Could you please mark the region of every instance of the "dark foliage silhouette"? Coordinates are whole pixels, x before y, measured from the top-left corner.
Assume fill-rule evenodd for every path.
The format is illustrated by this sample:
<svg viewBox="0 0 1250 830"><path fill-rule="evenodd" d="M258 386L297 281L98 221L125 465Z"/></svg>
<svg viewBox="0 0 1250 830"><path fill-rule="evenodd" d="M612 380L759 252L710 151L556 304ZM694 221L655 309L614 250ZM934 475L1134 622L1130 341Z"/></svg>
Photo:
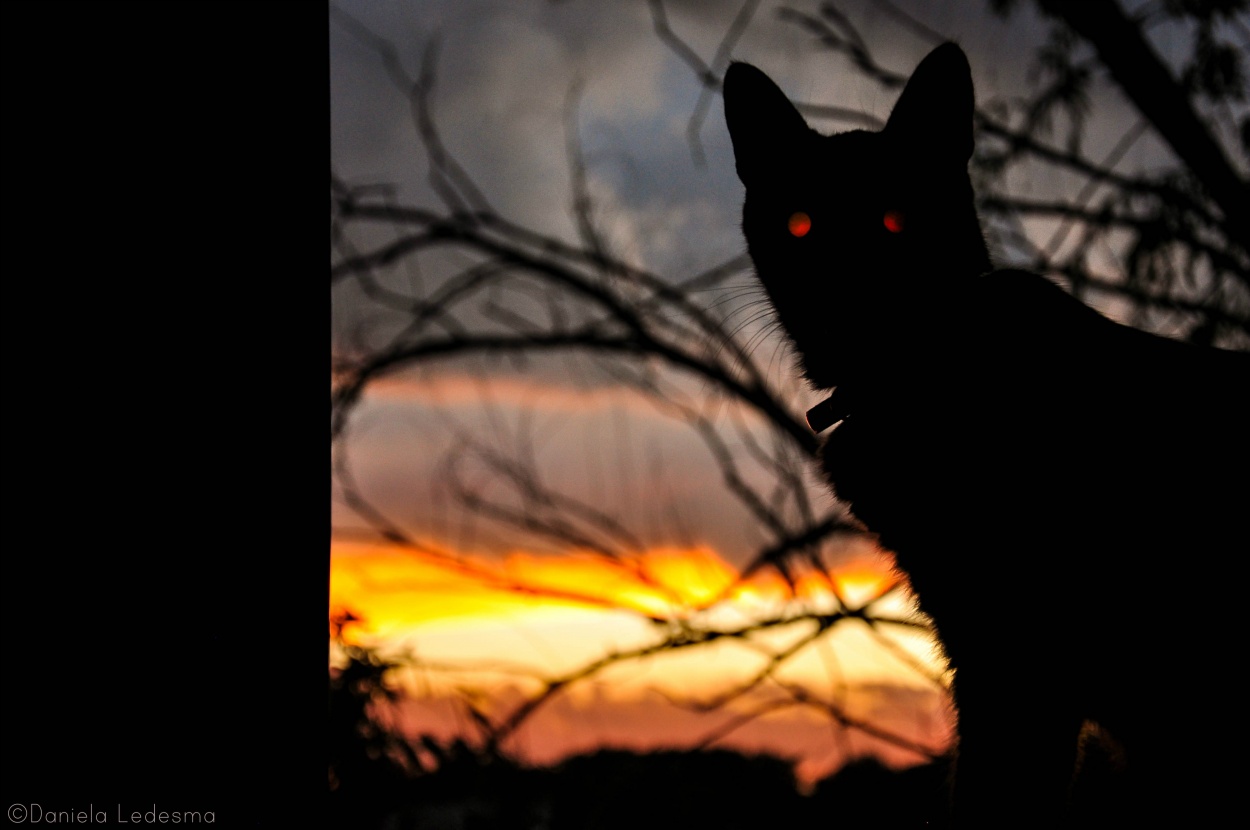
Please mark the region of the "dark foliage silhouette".
<svg viewBox="0 0 1250 830"><path fill-rule="evenodd" d="M810 799L809 814L812 827L827 824L832 827L865 828L870 827L882 830L913 830L938 827L948 798L948 765L945 760L913 767L900 771L891 770L875 759L865 758L849 763L832 776L818 783Z"/></svg>
<svg viewBox="0 0 1250 830"><path fill-rule="evenodd" d="M328 826L344 828L497 828L571 830L627 830L641 826L676 830L704 826L743 828L767 826L783 817L799 823L832 813L852 819L877 815L885 828L912 826L894 820L919 815L913 807L938 787L940 766L923 766L897 774L873 761L858 762L835 778L820 783L810 798L798 794L791 761L766 755L749 756L726 750L636 752L606 749L569 758L552 768L527 767L458 740L444 744L426 735L409 744L387 723L386 706L396 701L386 674L397 665L364 648L339 641L347 664L331 673L329 749L330 792Z"/></svg>
<svg viewBox="0 0 1250 830"><path fill-rule="evenodd" d="M1110 733L1127 758L1128 800L1156 820L1213 819L1232 806L1234 773L1180 764L1179 759L1217 755L1224 742L1244 743L1244 727L1214 733L1196 719L1223 691L1213 668L1225 664L1242 589L1237 580L1215 581L1204 591L1203 617L1167 616L1165 629L1147 623L1160 595L1159 568L1182 563L1192 549L1222 560L1244 542L1250 461L1242 400L1250 374L1250 355L1194 346L1114 324L1034 273L992 269L975 210L967 164L973 150L973 91L967 60L956 45L936 48L916 69L883 129L824 136L810 129L781 91L755 67L735 63L725 75L725 110L739 175L747 189L742 226L759 276L813 386L836 391L811 414L817 430L840 421L821 449L823 467L835 493L895 552L947 649L960 716L954 811L960 826L1056 827L1063 819L1082 725L1091 720ZM983 602L988 578L1025 614L1006 630L986 620ZM1184 649L1169 648L1171 637L1184 637ZM1160 729L1164 712L1179 720Z"/></svg>
<svg viewBox="0 0 1250 830"><path fill-rule="evenodd" d="M342 644L347 660L345 667L331 672L328 689L327 740L331 827L374 826L388 813L400 804L407 784L422 769L411 746L378 721L375 707L394 697L384 680L391 664L366 649ZM336 638L340 636L343 626L354 619L349 613L334 620Z"/></svg>

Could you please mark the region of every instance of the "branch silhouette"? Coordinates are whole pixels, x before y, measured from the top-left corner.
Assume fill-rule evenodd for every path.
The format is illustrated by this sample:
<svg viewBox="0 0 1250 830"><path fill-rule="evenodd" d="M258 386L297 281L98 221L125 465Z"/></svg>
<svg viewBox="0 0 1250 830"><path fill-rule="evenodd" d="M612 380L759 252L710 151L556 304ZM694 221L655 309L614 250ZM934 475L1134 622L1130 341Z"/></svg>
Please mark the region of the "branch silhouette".
<svg viewBox="0 0 1250 830"><path fill-rule="evenodd" d="M730 306L747 297L748 258L739 254L696 273L659 274L612 252L577 128L581 83L569 85L563 131L574 239L543 232L498 210L440 134L434 106L439 50L433 41L410 73L395 45L332 5L332 21L372 50L408 105L437 206L399 203L389 186L348 182L331 169L331 290L354 290L388 321L334 344L331 398L332 473L338 497L363 526L335 528L335 538L385 540L421 559L498 590L635 613L656 627L653 644L611 652L559 677L511 668L540 689L500 717L465 700L483 746L496 752L557 694L616 665L730 639L756 646L753 635L785 626L813 626L789 647L767 652L764 668L709 699L680 705L710 712L745 701L750 705L707 733L699 745L713 744L758 716L792 706L819 710L832 721L931 759L944 749L919 745L777 676L780 669L847 620L861 620L883 652L943 692L944 680L888 635L891 626L925 629L924 621L879 615L874 604L852 609L829 574L824 552L835 537L863 532L843 511L814 508L808 475L819 445L785 385L754 354L770 330ZM537 460L520 446L507 453L460 433L443 467L446 495L484 523L535 543L592 553L665 599L666 609L630 607L598 594L537 583L452 551L391 517L364 496L348 462L355 412L373 385L409 369L467 357L493 356L517 361L548 354L585 354L610 377L683 427L701 443L725 490L754 521L762 541L730 586L695 603L645 568L646 538L611 508L547 486ZM1069 15L1066 4L1039 4L1095 47L1095 57L1077 61L1060 49L1057 67L1027 100L985 100L974 116L983 140L975 160L981 209L1001 243L1027 267L1064 278L1076 293L1094 293L1128 302L1144 325L1174 329L1192 340L1236 345L1250 343L1250 262L1245 231L1244 179L1224 152L1207 152L1215 138L1198 109L1166 128L1148 102L1141 50L1113 54L1106 44L1129 29L1138 43L1149 45L1141 23L1112 17L1112 4L1099 2L1086 16ZM1055 143L1046 131L1052 113L1076 113L1088 77L1114 78L1142 116L1103 157L1093 157L1078 142ZM778 19L812 36L813 60L835 53L885 89L897 89L906 78L879 60L879 48L837 3L782 8ZM662 0L647 0L656 39L690 67L702 89L686 127L692 155L701 164L700 130L736 44L750 31L759 3L743 2L707 60L676 33ZM821 578L833 599L833 611L806 609L734 627L716 626L711 611L732 600L735 589L769 571L781 577L795 594L801 576ZM1082 185L1072 201L1038 197L1012 187L1024 168L1075 175ZM1133 171L1122 160L1142 135L1162 131L1176 151L1179 164L1163 170ZM832 101L800 104L805 116L879 128L878 116ZM446 256L456 266L398 289L387 274L432 255ZM932 42L943 35L890 2L877 3L896 24ZM1062 220L1050 241L1037 242L1025 223L1039 217ZM477 669L417 661L424 671L452 673ZM1183 85L1169 73L1165 98L1188 95ZM1112 269L1094 259L1110 247L1117 255ZM767 687L772 698L747 700ZM1077 137L1089 122L1073 122Z"/></svg>

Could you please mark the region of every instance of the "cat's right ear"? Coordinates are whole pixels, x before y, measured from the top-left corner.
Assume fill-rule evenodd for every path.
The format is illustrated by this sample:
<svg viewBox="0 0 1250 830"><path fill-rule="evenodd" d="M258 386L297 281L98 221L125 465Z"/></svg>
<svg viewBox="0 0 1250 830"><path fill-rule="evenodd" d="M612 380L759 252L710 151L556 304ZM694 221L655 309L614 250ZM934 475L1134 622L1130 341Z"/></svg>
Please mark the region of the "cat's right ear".
<svg viewBox="0 0 1250 830"><path fill-rule="evenodd" d="M725 116L734 150L736 167L740 180L749 187L770 176L778 160L792 155L795 145L810 130L802 116L776 84L760 70L750 64L735 62L728 67L723 82Z"/></svg>
<svg viewBox="0 0 1250 830"><path fill-rule="evenodd" d="M973 152L974 94L971 72L965 53L952 41L934 48L920 63L906 84L883 131L898 138L920 157L934 163L966 165Z"/></svg>

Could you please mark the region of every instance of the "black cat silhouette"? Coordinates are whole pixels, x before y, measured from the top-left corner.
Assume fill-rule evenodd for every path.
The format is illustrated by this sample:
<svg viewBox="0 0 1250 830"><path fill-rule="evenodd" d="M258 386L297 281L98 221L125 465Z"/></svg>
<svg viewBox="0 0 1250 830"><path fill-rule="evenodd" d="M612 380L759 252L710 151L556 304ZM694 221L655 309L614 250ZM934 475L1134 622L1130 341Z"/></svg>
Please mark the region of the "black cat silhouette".
<svg viewBox="0 0 1250 830"><path fill-rule="evenodd" d="M953 669L959 738L953 785L953 822L962 827L1056 827L1079 822L1070 797L1080 733L1110 735L1124 767L1113 826L1221 826L1240 804L1247 741L1241 612L1250 503L1247 400L1250 355L1184 344L1113 323L1035 273L993 269L976 212L967 165L973 150L973 88L967 60L958 45L940 45L914 71L883 129L824 136L812 130L776 85L748 63L731 64L724 81L725 114L745 195L742 228L760 280L812 386L836 391L808 416L817 431L840 421L822 446L823 468L834 491L895 556L940 635Z"/></svg>

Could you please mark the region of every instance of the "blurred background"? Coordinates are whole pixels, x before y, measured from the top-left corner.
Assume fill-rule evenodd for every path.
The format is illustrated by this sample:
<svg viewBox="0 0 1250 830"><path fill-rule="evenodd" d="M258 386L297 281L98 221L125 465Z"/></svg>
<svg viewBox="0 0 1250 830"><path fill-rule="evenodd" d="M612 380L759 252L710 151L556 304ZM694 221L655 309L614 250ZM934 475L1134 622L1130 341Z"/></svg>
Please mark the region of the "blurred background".
<svg viewBox="0 0 1250 830"><path fill-rule="evenodd" d="M818 443L802 415L818 398L802 384L750 270L739 226L742 194L721 112L719 82L730 60L747 60L769 73L821 132L880 127L911 70L940 41L956 40L968 54L976 86L978 142L971 169L994 262L1039 271L1114 319L1167 336L1229 348L1250 348L1250 211L1245 57L1250 30L1247 2L887 2L428 0L395 3L339 0L329 5L331 172L331 360L330 787L335 823L355 827L740 826L809 814L907 824L939 795L953 727L943 655L890 559L821 485L813 461ZM986 624L1008 627L1015 609L985 575Z"/></svg>

